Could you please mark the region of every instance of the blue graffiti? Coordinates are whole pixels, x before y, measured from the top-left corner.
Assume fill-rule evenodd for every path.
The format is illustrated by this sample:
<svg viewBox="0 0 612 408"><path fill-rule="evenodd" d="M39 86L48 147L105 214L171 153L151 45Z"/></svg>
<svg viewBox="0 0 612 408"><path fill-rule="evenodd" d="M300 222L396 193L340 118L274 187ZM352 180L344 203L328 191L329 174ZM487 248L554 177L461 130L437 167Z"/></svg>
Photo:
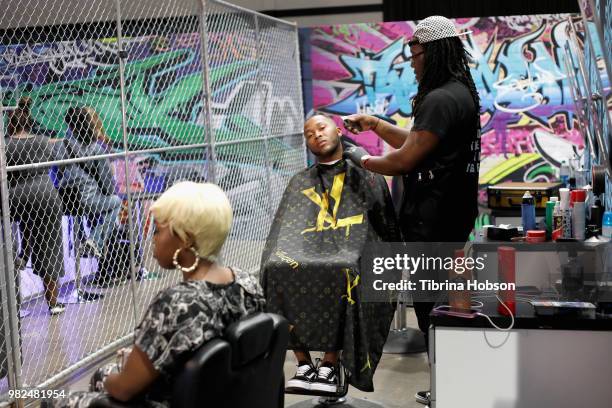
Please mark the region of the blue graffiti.
<svg viewBox="0 0 612 408"><path fill-rule="evenodd" d="M543 24L536 30L516 38L505 41L496 47L496 35L492 38L482 51L470 35L464 43L474 60L470 70L480 94L482 112L491 114L484 128L484 132L493 127L495 122L501 120L507 124L516 123L526 116L546 127L550 118L559 114L565 115L568 126L573 127L573 101L571 97L570 84L564 71L565 63L564 47L567 41L566 29L567 21L555 23L551 30L551 42L543 38L548 24ZM343 99L321 109L328 112L338 114L365 113L376 113L390 116L397 114L408 117L412 112L411 99L417 92L416 78L408 60L410 53L409 47L400 38L376 54L363 50L354 56L341 55L340 60L352 76L344 81L359 84L359 88Z"/></svg>
<svg viewBox="0 0 612 408"><path fill-rule="evenodd" d="M398 57L404 56L405 50L401 39L392 43L386 48L375 54L365 52L359 53L355 56L341 55L340 60L353 76L345 82L361 84L360 89L342 100L325 108L328 112L337 113L375 113L384 114L388 112L400 112L404 115L409 115L411 111L411 105L410 101L416 90L414 73L408 61L395 62Z"/></svg>

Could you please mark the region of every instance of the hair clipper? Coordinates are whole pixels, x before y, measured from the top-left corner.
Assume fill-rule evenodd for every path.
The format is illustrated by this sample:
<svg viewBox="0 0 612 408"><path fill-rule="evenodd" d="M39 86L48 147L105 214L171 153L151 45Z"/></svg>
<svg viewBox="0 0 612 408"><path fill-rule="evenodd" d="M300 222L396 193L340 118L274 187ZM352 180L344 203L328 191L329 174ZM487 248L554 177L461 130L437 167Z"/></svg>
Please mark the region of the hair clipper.
<svg viewBox="0 0 612 408"><path fill-rule="evenodd" d="M353 129L359 132L363 131L362 127L361 126L358 122L354 121L351 120L346 117L342 117L343 123L345 128L350 129L348 128Z"/></svg>

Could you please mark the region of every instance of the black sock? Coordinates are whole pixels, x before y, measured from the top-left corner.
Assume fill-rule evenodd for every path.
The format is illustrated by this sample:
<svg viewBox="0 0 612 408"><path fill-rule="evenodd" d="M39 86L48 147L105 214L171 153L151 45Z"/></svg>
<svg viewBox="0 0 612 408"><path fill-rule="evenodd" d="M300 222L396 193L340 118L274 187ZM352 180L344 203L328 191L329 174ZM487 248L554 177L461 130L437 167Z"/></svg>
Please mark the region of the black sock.
<svg viewBox="0 0 612 408"><path fill-rule="evenodd" d="M310 361L298 361L298 366L307 365L312 365L312 362Z"/></svg>
<svg viewBox="0 0 612 408"><path fill-rule="evenodd" d="M325 367L334 368L335 366L335 364L331 362L327 361L323 361L321 365L321 367Z"/></svg>

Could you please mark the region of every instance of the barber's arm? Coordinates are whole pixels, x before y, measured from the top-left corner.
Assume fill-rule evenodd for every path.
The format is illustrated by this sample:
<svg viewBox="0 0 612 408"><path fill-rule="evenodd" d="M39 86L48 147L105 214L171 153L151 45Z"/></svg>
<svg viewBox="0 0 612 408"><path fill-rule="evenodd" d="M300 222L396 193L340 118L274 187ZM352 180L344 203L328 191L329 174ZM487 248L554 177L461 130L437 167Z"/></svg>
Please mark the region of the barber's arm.
<svg viewBox="0 0 612 408"><path fill-rule="evenodd" d="M441 140L447 137L453 124L457 123L460 117L460 107L454 98L445 90L434 90L426 96L415 115L412 130L403 129L368 115L352 115L347 117L349 124L354 123L355 127L347 126L348 130L355 133L366 130L372 130L392 146L398 149L382 157L372 157L366 156L361 158L361 163L364 168L383 175L402 175L410 172L427 156L437 147ZM401 139L402 143L396 144Z"/></svg>
<svg viewBox="0 0 612 408"><path fill-rule="evenodd" d="M373 131L388 144L394 148L399 149L404 143L410 132L406 129L394 125L386 121L374 116L362 114L355 114L344 117L347 130L356 134L362 131Z"/></svg>
<svg viewBox="0 0 612 408"><path fill-rule="evenodd" d="M404 143L399 149L379 157L368 157L362 158L362 167L379 174L391 176L407 174L412 170L431 152L436 148L439 142L439 137L428 131L423 130L421 131L412 131L407 137Z"/></svg>
<svg viewBox="0 0 612 408"><path fill-rule="evenodd" d="M407 174L409 172L432 151L435 149L439 142L439 137L428 131L410 131L404 143L399 149L379 157L368 155L364 149L358 146L351 147L345 150L344 155L356 164L366 169L379 174L391 176Z"/></svg>

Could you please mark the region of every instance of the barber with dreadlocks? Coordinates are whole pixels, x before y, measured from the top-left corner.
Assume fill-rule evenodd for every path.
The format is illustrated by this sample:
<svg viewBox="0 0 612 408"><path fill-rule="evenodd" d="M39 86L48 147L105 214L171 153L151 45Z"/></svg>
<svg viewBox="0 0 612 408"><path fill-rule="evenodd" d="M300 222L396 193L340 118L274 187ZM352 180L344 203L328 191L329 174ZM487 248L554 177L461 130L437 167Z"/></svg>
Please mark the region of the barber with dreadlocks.
<svg viewBox="0 0 612 408"><path fill-rule="evenodd" d="M413 100L413 125L410 130L398 127L372 116L359 114L346 117L347 129L354 133L371 130L396 150L380 157L372 157L360 148L354 148L344 154L370 171L385 175L403 175L404 193L400 211L400 222L405 241L413 242L464 242L468 239L477 215L477 195L480 152L480 110L479 97L468 64L470 59L452 22L445 17L432 16L423 20L417 25L413 38L409 41L411 65L414 70L419 89ZM433 302L415 302L414 306L420 328L428 341L429 315L433 307ZM417 402L429 404L429 392L422 391L416 394Z"/></svg>

